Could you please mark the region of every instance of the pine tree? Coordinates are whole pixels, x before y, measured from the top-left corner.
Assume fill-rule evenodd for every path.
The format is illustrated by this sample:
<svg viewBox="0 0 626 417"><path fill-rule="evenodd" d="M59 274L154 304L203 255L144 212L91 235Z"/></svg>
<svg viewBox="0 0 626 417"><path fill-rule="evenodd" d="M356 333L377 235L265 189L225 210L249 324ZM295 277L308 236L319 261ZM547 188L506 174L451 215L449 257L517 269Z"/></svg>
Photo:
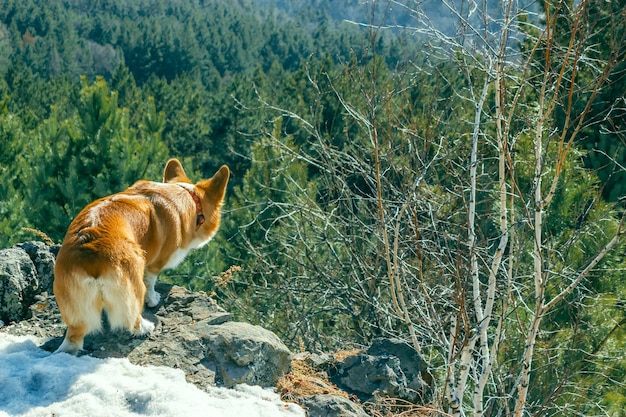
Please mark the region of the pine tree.
<svg viewBox="0 0 626 417"><path fill-rule="evenodd" d="M22 153L26 137L24 133L22 123L19 117L9 112L8 107L9 98L0 99L0 248L24 240L29 236L20 229L27 224L24 217L25 207L19 191L18 182L19 174L15 168L15 159Z"/></svg>
<svg viewBox="0 0 626 417"><path fill-rule="evenodd" d="M83 86L75 116L62 120L54 107L51 116L35 129L32 140L28 145L23 156L18 159L21 173L20 177L27 205L32 207L26 216L32 226L46 233L53 239L59 242L73 217L86 205L97 198L121 191L137 180L144 178L159 180L161 166L167 155L165 146L160 139L164 123L164 114L156 112L154 102L149 99L137 110L143 114L143 120L137 127L130 124L130 109L117 107L117 92L111 92L103 78L99 77L91 84L83 77Z"/></svg>

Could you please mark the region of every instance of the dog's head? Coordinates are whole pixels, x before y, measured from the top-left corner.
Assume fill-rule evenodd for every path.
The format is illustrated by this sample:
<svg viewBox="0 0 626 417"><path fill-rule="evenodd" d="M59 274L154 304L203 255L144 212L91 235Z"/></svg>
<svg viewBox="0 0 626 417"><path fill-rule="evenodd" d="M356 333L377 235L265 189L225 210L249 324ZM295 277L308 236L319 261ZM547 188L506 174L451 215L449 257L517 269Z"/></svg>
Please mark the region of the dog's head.
<svg viewBox="0 0 626 417"><path fill-rule="evenodd" d="M223 203L224 197L230 174L229 168L224 164L210 179L202 180L194 185L193 190L200 204L201 213L204 217L204 221L198 225L197 233L201 233L209 237L213 235L218 229L220 220L220 209ZM180 162L176 159L170 159L167 163L164 171L163 180L166 183L181 183L192 184L185 172Z"/></svg>

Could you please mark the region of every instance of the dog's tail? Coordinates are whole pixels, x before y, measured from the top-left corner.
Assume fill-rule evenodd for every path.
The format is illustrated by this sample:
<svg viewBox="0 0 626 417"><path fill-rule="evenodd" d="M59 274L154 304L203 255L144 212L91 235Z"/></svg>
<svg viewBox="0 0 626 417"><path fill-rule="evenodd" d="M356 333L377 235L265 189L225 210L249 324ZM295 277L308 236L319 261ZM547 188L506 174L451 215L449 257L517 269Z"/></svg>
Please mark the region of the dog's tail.
<svg viewBox="0 0 626 417"><path fill-rule="evenodd" d="M75 353L82 349L85 335L102 329L102 310L106 311L111 328L125 328L137 335L148 333L154 328L153 324L143 319L141 315L146 289L143 279L144 268L143 253L138 245L128 242L127 245L118 245L114 250L115 254L105 250L93 251L88 248L68 245L61 248L55 266L54 292L63 320L68 328L63 342L57 352Z"/></svg>

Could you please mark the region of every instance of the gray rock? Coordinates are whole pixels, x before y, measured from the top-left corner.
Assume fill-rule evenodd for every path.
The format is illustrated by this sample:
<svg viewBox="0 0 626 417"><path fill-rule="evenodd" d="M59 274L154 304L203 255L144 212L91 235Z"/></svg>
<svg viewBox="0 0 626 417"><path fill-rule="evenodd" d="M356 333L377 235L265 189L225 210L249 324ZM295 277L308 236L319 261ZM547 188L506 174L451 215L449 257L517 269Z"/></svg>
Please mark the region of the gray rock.
<svg viewBox="0 0 626 417"><path fill-rule="evenodd" d="M290 370L290 351L275 334L258 326L231 321L231 316L206 294L190 292L180 287L161 284L156 287L162 297L158 307L144 310L144 317L156 324L156 330L146 338L135 338L125 331L108 332L105 319L105 331L99 334L88 335L85 340L86 353L96 357L127 357L133 364L167 366L183 369L188 380L201 387L217 385L231 386L244 383L268 387L275 386L279 378ZM20 335L32 335L49 339L42 347L48 350L55 350L61 342L65 331L52 291L54 260L59 247L50 247L38 242L30 242L0 251L0 331ZM349 357L338 363L329 355L304 354L307 362L317 368L324 368L338 387L366 401L381 397L395 397L418 403L427 403L432 395L432 377L424 360L413 348L399 339L377 339L365 352ZM324 394L300 399L309 408L311 417L364 416L365 412L356 404L342 397Z"/></svg>
<svg viewBox="0 0 626 417"><path fill-rule="evenodd" d="M207 356L211 362L215 364L217 382L228 387L243 383L267 387L275 386L279 378L290 370L290 351L275 334L261 327L239 322L229 322L218 326L210 325L197 325L206 340Z"/></svg>
<svg viewBox="0 0 626 417"><path fill-rule="evenodd" d="M367 350L368 355L383 357L393 357L398 358L401 370L405 377L408 391L416 394L415 398L411 399L412 395L404 399L414 402L425 403L429 402L432 393L434 380L426 362L414 348L403 341L395 338L377 338Z"/></svg>
<svg viewBox="0 0 626 417"><path fill-rule="evenodd" d="M304 351L306 352L299 352L292 355L292 360L301 360L313 367L321 370L325 370L334 363L334 359L332 355L325 353L313 353Z"/></svg>
<svg viewBox="0 0 626 417"><path fill-rule="evenodd" d="M309 397L302 397L298 399L299 403L308 409L308 417L368 417L367 413L358 405L344 397L334 395L322 394Z"/></svg>
<svg viewBox="0 0 626 417"><path fill-rule="evenodd" d="M371 400L373 396L386 397L391 396L400 398L404 398L407 394L405 388L407 386L406 379L401 370L398 358L392 357L376 357L365 354L360 354L346 358L341 364L337 374L331 377L331 381L337 384L337 386L345 390L358 396L361 401L366 401Z"/></svg>
<svg viewBox="0 0 626 417"><path fill-rule="evenodd" d="M428 366L421 356L410 346L398 339L377 339L366 352L347 357L334 368L329 369L332 382L342 389L357 396L363 402L373 400L377 397L389 397L402 399L419 404L426 404L432 396L432 377L428 370Z"/></svg>
<svg viewBox="0 0 626 417"><path fill-rule="evenodd" d="M54 277L54 268L56 257L60 248L60 245L50 246L40 242L33 241L19 244L16 247L23 249L28 254L36 268L39 286L38 287L38 292L47 292L52 293L52 289Z"/></svg>
<svg viewBox="0 0 626 417"><path fill-rule="evenodd" d="M29 307L33 300L38 284L37 275L35 267L27 253L18 248L14 247L0 251L0 319L8 322L20 320L27 317L29 312Z"/></svg>
<svg viewBox="0 0 626 417"><path fill-rule="evenodd" d="M231 315L218 305L214 300L203 293L199 293L191 292L181 287L162 284L158 286L157 290L162 296L162 300L156 308L156 315L160 317L168 326L172 327L178 324L201 322L214 325L224 323L231 320Z"/></svg>
<svg viewBox="0 0 626 417"><path fill-rule="evenodd" d="M0 250L0 320L7 322L17 321L30 317L30 307L35 301L35 296L43 292L51 290L53 280L54 260L59 247L50 247L40 242L28 242L6 249Z"/></svg>

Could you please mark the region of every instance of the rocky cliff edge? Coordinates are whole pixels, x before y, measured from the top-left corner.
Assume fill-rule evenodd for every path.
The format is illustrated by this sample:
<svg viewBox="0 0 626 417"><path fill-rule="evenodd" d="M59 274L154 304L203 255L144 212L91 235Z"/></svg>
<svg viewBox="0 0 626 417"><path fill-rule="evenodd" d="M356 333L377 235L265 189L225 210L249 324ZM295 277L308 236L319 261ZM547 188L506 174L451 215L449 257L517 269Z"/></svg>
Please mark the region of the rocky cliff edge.
<svg viewBox="0 0 626 417"><path fill-rule="evenodd" d="M367 415L357 403L388 397L398 398L416 404L428 403L432 390L432 380L426 362L411 348L400 340L386 339L378 340L368 349L338 360L331 355L292 354L280 339L272 332L259 326L232 320L231 315L205 294L191 292L177 286L161 284L156 287L162 297L158 307L144 310L144 317L156 324L156 330L146 338L136 338L123 331L110 332L106 327L102 333L89 335L85 340L85 352L94 357L125 357L132 363L139 365L167 366L183 370L188 381L200 387L219 386L232 387L241 384L275 387L294 377L289 375L292 361L307 361L309 365L330 378L343 392L333 387L319 390L313 395L290 398L309 408L310 417L361 417ZM65 330L52 291L54 261L59 248L39 242L27 242L0 251L0 331L16 335L30 335L46 340L41 349L53 351L61 344Z"/></svg>

